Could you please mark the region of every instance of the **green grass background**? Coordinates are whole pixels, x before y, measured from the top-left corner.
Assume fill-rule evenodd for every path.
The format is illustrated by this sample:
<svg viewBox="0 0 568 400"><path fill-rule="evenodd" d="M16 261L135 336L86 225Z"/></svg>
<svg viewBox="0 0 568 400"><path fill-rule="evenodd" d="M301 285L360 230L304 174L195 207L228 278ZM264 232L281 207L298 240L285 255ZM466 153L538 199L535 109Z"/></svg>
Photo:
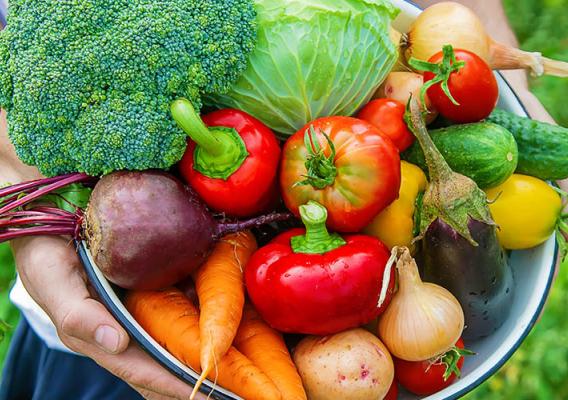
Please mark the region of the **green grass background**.
<svg viewBox="0 0 568 400"><path fill-rule="evenodd" d="M510 360L497 374L465 398L469 400L502 399L533 400L568 399L568 319L566 315L568 300L568 263L565 263L561 268L547 303L543 316L521 347ZM568 61L568 0L504 0L505 5L512 25L524 50L540 51L546 56ZM568 110L566 99L568 92L568 80L546 77L531 80L532 89L560 125L568 126ZM9 246L0 244L0 317L15 328L18 318L18 313L8 301L8 290L14 280L14 269ZM9 331L6 339L0 345L0 363L4 359L12 332Z"/></svg>

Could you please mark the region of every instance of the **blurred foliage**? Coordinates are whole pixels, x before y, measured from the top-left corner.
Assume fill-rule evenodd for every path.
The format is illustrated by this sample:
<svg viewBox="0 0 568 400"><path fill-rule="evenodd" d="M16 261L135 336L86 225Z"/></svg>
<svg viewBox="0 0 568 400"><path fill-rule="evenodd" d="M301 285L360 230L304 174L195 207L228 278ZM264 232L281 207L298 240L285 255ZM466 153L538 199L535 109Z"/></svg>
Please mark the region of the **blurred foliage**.
<svg viewBox="0 0 568 400"><path fill-rule="evenodd" d="M542 52L544 56L568 62L568 0L503 0L511 24L517 35L522 50ZM565 103L565 97L568 92L568 79L563 79L552 77L531 78L531 89L536 95L560 125L568 126L568 108Z"/></svg>
<svg viewBox="0 0 568 400"><path fill-rule="evenodd" d="M566 307L568 303L568 261L561 266L541 319L519 349L498 373L466 397L467 400L499 400L503 399L530 400L568 399L568 318L566 318ZM503 0L511 24L517 35L521 49L529 51L540 51L545 57L568 61L568 0ZM568 92L568 80L552 77L530 78L531 89L559 124L568 127L568 109L565 102L565 97Z"/></svg>
<svg viewBox="0 0 568 400"><path fill-rule="evenodd" d="M5 337L0 343L0 366L1 366L8 350L9 344L19 318L19 311L9 302L9 290L13 285L15 278L15 271L13 259L10 247L7 243L0 244L0 321L4 321L6 325L1 326L3 331L5 327Z"/></svg>

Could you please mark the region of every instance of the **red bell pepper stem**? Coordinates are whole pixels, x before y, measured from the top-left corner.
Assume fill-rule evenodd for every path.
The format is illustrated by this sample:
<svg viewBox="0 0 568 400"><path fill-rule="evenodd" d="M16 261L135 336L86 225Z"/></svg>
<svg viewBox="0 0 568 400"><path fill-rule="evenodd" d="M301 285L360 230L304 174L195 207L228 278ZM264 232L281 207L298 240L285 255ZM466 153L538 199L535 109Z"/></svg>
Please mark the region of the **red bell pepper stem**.
<svg viewBox="0 0 568 400"><path fill-rule="evenodd" d="M291 246L294 253L317 254L323 254L344 245L346 243L344 239L336 233L330 234L327 230L326 226L327 214L327 209L320 204L314 201L309 201L308 203L299 207L300 215L303 222L306 228L306 234L297 236L291 238Z"/></svg>
<svg viewBox="0 0 568 400"><path fill-rule="evenodd" d="M227 180L243 163L249 154L243 141L238 133L235 129L226 127L207 127L203 122L189 100L182 98L174 101L171 105L171 114L178 125L197 145L194 154L195 163L194 168L202 174L212 178L217 178Z"/></svg>

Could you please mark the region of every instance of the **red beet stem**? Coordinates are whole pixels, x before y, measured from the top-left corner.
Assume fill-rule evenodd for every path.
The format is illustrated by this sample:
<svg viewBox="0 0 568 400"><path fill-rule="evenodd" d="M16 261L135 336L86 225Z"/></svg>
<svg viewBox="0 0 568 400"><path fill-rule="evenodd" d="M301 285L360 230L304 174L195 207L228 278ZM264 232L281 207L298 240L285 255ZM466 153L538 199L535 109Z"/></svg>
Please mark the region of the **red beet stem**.
<svg viewBox="0 0 568 400"><path fill-rule="evenodd" d="M52 235L58 236L65 235L75 237L77 231L76 226L69 225L69 226L64 225L62 226L41 226L26 228L21 228L9 229L3 230L0 234L0 243L5 242L10 240L27 236Z"/></svg>
<svg viewBox="0 0 568 400"><path fill-rule="evenodd" d="M31 189L35 189L41 186L45 186L59 181L78 174L74 173L72 174L63 175L50 178L44 178L25 182L5 187L0 189L0 197L5 197L9 195L24 192L26 192Z"/></svg>
<svg viewBox="0 0 568 400"><path fill-rule="evenodd" d="M29 194L34 192L38 190L40 188L36 188L28 190L24 192L20 192L12 195L8 197L5 197L0 200L0 207L1 207L12 202L17 200L23 196L21 195Z"/></svg>
<svg viewBox="0 0 568 400"><path fill-rule="evenodd" d="M74 214L68 211L54 207L44 206L37 206L27 210L27 212L32 211L30 212L48 213L54 215L68 216L76 214Z"/></svg>
<svg viewBox="0 0 568 400"><path fill-rule="evenodd" d="M228 234L242 231L248 229L258 227L262 225L271 223L276 222L289 220L295 216L290 213L270 213L272 214L265 215L250 219L242 221L230 222L226 222L220 221L216 230L215 237L219 238Z"/></svg>
<svg viewBox="0 0 568 400"><path fill-rule="evenodd" d="M8 203L0 208L0 215L1 215L16 208L27 204L36 199L73 183L85 182L94 179L91 177L82 173L78 173L76 174L65 175L55 178L49 178L47 179L50 183L14 201ZM44 185L41 180L36 182L34 188L40 185ZM9 187L7 191L10 192L7 194L13 194L12 187ZM0 197L2 192L0 190Z"/></svg>
<svg viewBox="0 0 568 400"><path fill-rule="evenodd" d="M64 217L58 216L48 217L50 216L28 216L30 217L10 218L4 219L0 219L0 228L20 226L25 225L29 225L66 226L70 226L74 227L77 222L76 220Z"/></svg>

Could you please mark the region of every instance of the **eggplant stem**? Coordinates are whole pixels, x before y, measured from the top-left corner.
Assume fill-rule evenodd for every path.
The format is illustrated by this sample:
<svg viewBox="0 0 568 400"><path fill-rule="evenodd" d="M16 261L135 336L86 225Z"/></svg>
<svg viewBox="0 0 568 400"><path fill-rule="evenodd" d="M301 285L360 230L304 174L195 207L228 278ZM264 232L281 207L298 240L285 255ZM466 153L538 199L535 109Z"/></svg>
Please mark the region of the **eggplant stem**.
<svg viewBox="0 0 568 400"><path fill-rule="evenodd" d="M447 163L436 147L427 130L420 111L420 106L417 100L411 97L409 101L409 108L405 116L408 126L420 143L423 150L431 181L438 181L436 182L446 181L451 178L452 171Z"/></svg>

